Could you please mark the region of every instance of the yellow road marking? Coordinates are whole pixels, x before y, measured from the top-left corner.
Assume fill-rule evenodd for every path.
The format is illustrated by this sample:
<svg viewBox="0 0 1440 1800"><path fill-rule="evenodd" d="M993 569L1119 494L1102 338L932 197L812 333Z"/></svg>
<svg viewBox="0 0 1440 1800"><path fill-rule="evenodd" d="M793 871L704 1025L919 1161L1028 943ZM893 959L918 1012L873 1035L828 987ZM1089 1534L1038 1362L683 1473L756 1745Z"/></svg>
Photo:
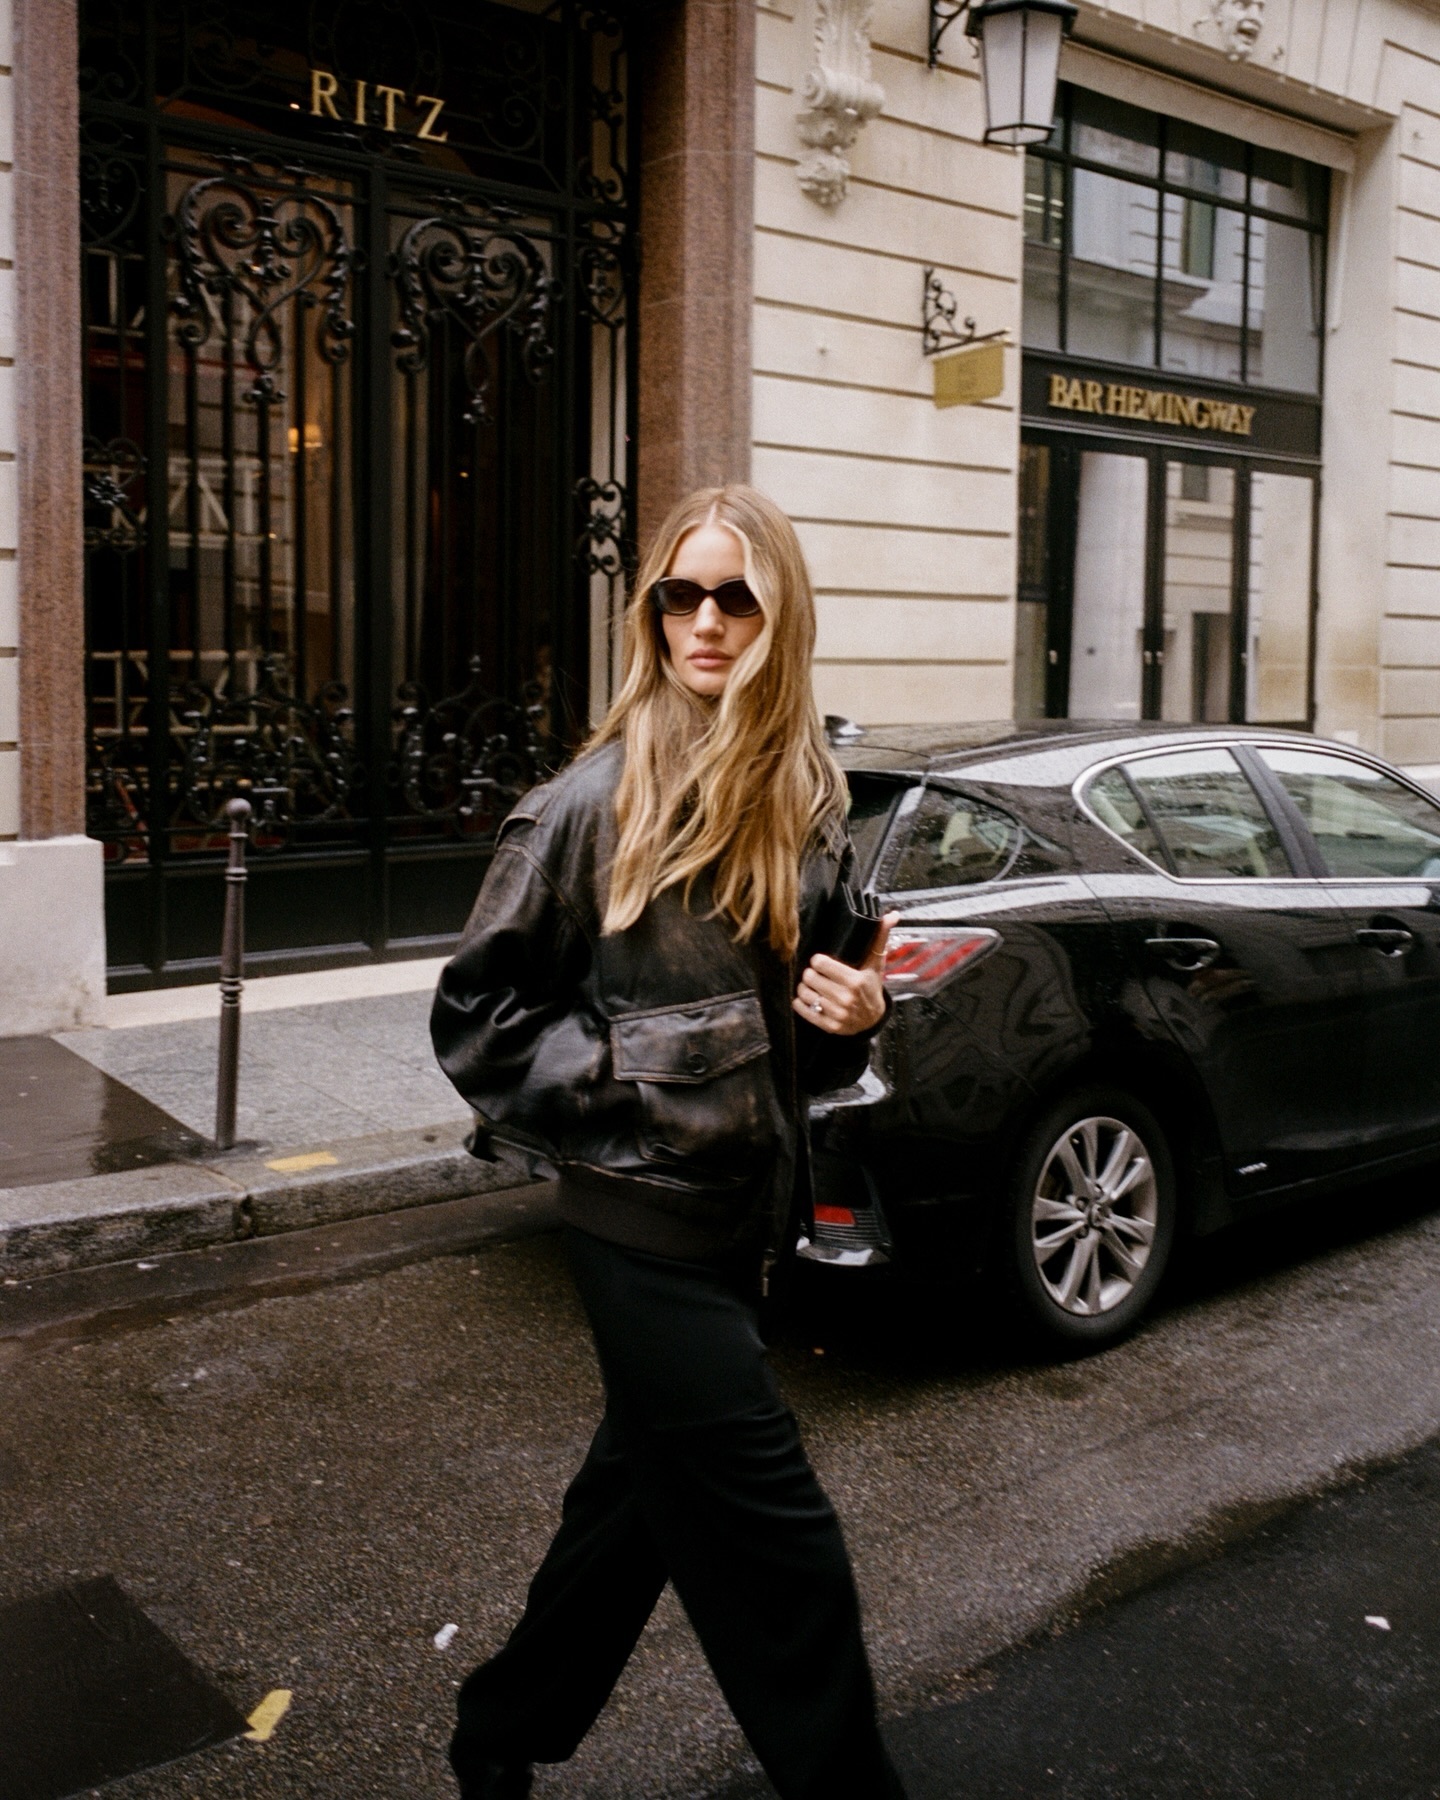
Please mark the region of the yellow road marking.
<svg viewBox="0 0 1440 1800"><path fill-rule="evenodd" d="M316 1151L269 1160L265 1166L274 1171L284 1173L295 1173L318 1167L337 1165L339 1160L334 1154L328 1151Z"/></svg>
<svg viewBox="0 0 1440 1800"><path fill-rule="evenodd" d="M270 1691L249 1716L247 1723L251 1728L245 1735L249 1741L264 1742L269 1740L275 1729L290 1707L292 1699L292 1690L279 1689Z"/></svg>

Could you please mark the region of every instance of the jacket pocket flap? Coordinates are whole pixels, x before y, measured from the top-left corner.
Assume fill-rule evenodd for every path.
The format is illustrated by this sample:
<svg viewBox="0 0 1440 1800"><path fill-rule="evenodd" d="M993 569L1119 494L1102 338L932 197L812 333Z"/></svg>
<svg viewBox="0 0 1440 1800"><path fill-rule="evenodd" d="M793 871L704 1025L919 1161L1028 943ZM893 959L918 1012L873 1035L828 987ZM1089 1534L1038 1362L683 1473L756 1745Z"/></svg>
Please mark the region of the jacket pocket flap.
<svg viewBox="0 0 1440 1800"><path fill-rule="evenodd" d="M747 991L690 1004L629 1014L611 1021L610 1033L614 1076L621 1080L698 1084L726 1073L768 1052L769 1040L759 999L753 992Z"/></svg>

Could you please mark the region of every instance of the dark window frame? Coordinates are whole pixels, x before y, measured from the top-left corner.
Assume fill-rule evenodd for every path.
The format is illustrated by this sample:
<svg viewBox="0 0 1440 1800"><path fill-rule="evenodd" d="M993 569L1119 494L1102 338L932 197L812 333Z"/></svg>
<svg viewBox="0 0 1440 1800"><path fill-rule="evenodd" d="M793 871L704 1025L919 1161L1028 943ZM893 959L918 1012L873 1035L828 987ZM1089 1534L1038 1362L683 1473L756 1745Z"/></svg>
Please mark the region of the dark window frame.
<svg viewBox="0 0 1440 1800"><path fill-rule="evenodd" d="M1237 387L1264 388L1264 381L1252 381L1249 373L1251 326L1250 263L1252 218L1303 230L1321 245L1316 270L1318 293L1315 297L1317 315L1323 322L1327 308L1329 169L1306 163L1321 173L1316 187L1318 220L1305 219L1255 203L1256 161L1268 153L1237 139L1216 137L1239 151L1244 175L1244 199L1222 198L1213 189L1178 181L1167 173L1169 127L1177 122L1162 114L1148 114L1155 121L1158 175L1149 176L1073 152L1076 85L1062 83L1057 103L1057 124L1051 141L1029 147L1025 155L1046 166L1044 181L1046 224L1050 222L1051 167L1059 167L1060 242L1054 245L1047 236L1036 240L1055 250L1058 258L1057 353L1069 355L1069 273L1074 231L1074 172L1090 172L1149 189L1157 194L1152 367L1163 371L1163 308L1161 296L1164 276L1165 202L1168 196L1240 213L1244 217L1243 266L1239 336L1240 378ZM1319 333L1315 390L1291 390L1319 402L1324 390L1325 333Z"/></svg>

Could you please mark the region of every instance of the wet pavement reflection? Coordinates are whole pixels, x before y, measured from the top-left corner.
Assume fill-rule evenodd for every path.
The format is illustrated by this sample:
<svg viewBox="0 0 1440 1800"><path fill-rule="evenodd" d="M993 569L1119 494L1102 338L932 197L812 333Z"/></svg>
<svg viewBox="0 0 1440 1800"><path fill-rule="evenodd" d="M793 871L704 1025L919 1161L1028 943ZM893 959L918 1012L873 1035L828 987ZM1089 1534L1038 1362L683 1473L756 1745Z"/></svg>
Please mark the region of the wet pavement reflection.
<svg viewBox="0 0 1440 1800"><path fill-rule="evenodd" d="M209 1148L206 1141L147 1099L49 1037L0 1038L0 1189L57 1182L158 1164L202 1153Z"/></svg>

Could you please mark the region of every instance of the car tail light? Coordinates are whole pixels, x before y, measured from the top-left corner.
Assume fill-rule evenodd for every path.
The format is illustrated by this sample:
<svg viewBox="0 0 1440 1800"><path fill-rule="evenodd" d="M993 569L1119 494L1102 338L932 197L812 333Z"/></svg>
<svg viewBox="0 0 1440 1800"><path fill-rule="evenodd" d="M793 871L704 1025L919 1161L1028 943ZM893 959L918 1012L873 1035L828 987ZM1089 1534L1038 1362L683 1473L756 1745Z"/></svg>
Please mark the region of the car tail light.
<svg viewBox="0 0 1440 1800"><path fill-rule="evenodd" d="M948 928L902 928L891 934L887 947L884 980L887 989L895 999L913 995L929 995L988 955L1001 942L999 932L984 927Z"/></svg>
<svg viewBox="0 0 1440 1800"><path fill-rule="evenodd" d="M881 1207L866 1173L865 1180L868 1202L858 1199L853 1206L817 1202L813 1208L813 1237L800 1236L795 1250L802 1260L854 1268L879 1266L889 1262L889 1235Z"/></svg>
<svg viewBox="0 0 1440 1800"><path fill-rule="evenodd" d="M828 1225L846 1227L854 1227L856 1220L854 1210L849 1207L830 1204L817 1204L813 1208L816 1225Z"/></svg>

